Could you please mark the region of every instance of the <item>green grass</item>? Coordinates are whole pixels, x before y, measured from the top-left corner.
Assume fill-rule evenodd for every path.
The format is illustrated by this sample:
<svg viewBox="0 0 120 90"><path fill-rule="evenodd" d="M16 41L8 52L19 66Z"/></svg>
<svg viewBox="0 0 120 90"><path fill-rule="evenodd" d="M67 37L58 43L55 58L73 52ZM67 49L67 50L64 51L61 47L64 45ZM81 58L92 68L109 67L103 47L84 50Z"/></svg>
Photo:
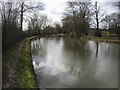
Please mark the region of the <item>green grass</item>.
<svg viewBox="0 0 120 90"><path fill-rule="evenodd" d="M10 56L14 53L15 53L17 47L19 47L20 42L18 42L14 45L13 46L13 47L9 49L2 54L2 68L4 68L3 75L6 74L4 72L8 69L7 65L11 63L13 63L9 61Z"/></svg>
<svg viewBox="0 0 120 90"><path fill-rule="evenodd" d="M30 53L30 40L35 37L30 37L32 38L27 38L25 41L23 50L22 50L20 58L18 63L17 76L18 86L16 87L23 88L37 88L37 83L36 82L34 73L32 65L32 59Z"/></svg>
<svg viewBox="0 0 120 90"><path fill-rule="evenodd" d="M99 37L91 36L87 36L88 39L98 40L99 42L99 40L102 41L107 41L116 42L120 42L120 40L117 38L105 37Z"/></svg>

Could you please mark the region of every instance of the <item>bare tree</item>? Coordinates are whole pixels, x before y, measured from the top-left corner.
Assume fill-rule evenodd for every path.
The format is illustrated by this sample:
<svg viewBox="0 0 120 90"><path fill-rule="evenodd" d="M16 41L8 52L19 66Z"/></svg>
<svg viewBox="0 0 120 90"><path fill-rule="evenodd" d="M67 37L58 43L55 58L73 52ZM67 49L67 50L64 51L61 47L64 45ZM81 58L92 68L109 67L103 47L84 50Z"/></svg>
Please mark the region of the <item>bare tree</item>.
<svg viewBox="0 0 120 90"><path fill-rule="evenodd" d="M23 27L23 23L24 13L27 12L31 12L31 11L36 9L41 10L45 9L44 8L44 4L42 3L37 3L36 5L36 3L32 5L31 3L27 4L24 2L19 2L20 10L20 24L21 32Z"/></svg>
<svg viewBox="0 0 120 90"><path fill-rule="evenodd" d="M100 26L100 24L103 20L105 13L100 7L98 4L98 2L96 0L94 7L93 11L94 9L93 15L94 13L94 19L95 21L94 25L96 29L95 35L97 36L101 36L101 31L99 30Z"/></svg>
<svg viewBox="0 0 120 90"><path fill-rule="evenodd" d="M97 26L96 28L98 31L99 27L99 20L98 16L100 8L99 10L98 6L98 2L95 2L95 18Z"/></svg>
<svg viewBox="0 0 120 90"><path fill-rule="evenodd" d="M2 27L2 37L3 41L2 39L3 44L2 42L3 46L3 51L7 49L14 43L19 39L21 38L21 33L23 32L20 31L18 19L19 18L18 15L18 4L14 2L0 2L0 7L1 5L0 10L1 17Z"/></svg>
<svg viewBox="0 0 120 90"><path fill-rule="evenodd" d="M42 29L43 30L47 25L49 21L47 16L46 15L42 15L34 14L32 18L31 16L31 19L28 24L28 30L31 30L31 28L33 32L36 31L34 32L38 32L39 36Z"/></svg>
<svg viewBox="0 0 120 90"><path fill-rule="evenodd" d="M87 34L87 32L89 25L89 23L90 19L89 21L90 17L90 7L91 3L89 2L68 2L68 7L67 8L66 15L67 17L66 18L70 17L68 18L71 20L69 20L71 23L73 27L72 29L74 29L72 31L77 33L78 36L81 36Z"/></svg>

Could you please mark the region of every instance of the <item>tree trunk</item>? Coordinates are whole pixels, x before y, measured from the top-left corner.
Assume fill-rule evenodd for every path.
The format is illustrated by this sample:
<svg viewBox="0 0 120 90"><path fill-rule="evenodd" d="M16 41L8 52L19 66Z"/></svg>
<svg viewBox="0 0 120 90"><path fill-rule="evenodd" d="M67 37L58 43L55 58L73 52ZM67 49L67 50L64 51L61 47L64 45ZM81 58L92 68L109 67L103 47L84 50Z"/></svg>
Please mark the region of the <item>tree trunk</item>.
<svg viewBox="0 0 120 90"><path fill-rule="evenodd" d="M96 28L97 32L96 30L96 36L102 37L101 36L101 32L99 30L99 19L98 15L99 11L98 9L97 2L95 2L95 11L96 9L95 13L96 17L96 21L97 27Z"/></svg>
<svg viewBox="0 0 120 90"><path fill-rule="evenodd" d="M23 1L21 5L21 9L20 22L20 28L22 32L23 24L23 14L24 10L23 12L24 7L24 3Z"/></svg>

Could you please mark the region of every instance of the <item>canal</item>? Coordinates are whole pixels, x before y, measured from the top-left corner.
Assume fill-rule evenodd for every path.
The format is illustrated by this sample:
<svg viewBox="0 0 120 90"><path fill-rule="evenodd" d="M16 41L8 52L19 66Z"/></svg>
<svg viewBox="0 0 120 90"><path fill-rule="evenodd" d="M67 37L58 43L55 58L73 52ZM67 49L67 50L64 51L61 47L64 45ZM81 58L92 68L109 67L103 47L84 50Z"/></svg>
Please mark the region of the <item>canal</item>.
<svg viewBox="0 0 120 90"><path fill-rule="evenodd" d="M31 41L31 51L33 60L33 64L39 87L40 88L117 88L118 86L118 52L119 44L108 43L100 42L93 41L84 39L79 39L68 37L42 37Z"/></svg>

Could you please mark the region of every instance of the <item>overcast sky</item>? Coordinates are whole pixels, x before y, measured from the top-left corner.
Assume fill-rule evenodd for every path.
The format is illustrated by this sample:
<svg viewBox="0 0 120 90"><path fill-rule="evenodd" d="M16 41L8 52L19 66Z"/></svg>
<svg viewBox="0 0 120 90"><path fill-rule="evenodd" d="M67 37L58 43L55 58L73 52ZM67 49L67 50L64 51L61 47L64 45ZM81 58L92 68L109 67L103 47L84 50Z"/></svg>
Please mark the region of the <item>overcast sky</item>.
<svg viewBox="0 0 120 90"><path fill-rule="evenodd" d="M47 15L50 20L51 24L53 24L55 22L61 22L62 17L64 12L65 12L66 4L67 1L75 1L73 0L33 0L35 3L37 1L38 2L42 1L45 5L45 9L42 11L38 12L38 13ZM113 12L117 11L117 8L112 5L113 3L114 2L119 0L97 0L100 4L101 8L107 13L105 14L109 14ZM24 26L26 26L25 23ZM79 1L81 0L76 0ZM91 0L94 1L96 0Z"/></svg>
<svg viewBox="0 0 120 90"><path fill-rule="evenodd" d="M58 0L60 1L56 0L41 0L45 3L46 7L45 5L45 10L40 13L42 13L47 14L53 21L54 22L60 22L63 15L64 11L66 7L66 2L70 0ZM109 13L108 14L116 11L118 9L114 7L113 7L111 2L110 4L110 1L113 2L113 0L99 0L99 2L101 6L101 8L105 11L107 12L105 13Z"/></svg>

